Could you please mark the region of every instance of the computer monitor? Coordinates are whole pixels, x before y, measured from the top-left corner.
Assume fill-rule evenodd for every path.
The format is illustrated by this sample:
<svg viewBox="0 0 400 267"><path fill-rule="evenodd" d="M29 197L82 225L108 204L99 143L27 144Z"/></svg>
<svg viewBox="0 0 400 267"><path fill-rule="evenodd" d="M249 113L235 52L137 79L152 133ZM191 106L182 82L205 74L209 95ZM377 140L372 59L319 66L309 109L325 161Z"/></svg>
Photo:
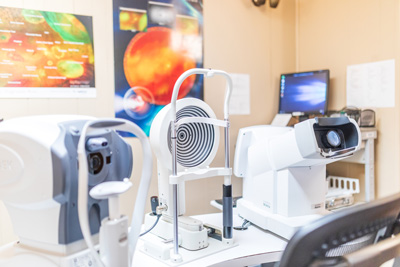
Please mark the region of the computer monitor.
<svg viewBox="0 0 400 267"><path fill-rule="evenodd" d="M299 115L320 114L325 115L327 112L329 81L329 70L325 69L325 70L310 71L293 73L281 74L280 79L279 113L299 113Z"/></svg>

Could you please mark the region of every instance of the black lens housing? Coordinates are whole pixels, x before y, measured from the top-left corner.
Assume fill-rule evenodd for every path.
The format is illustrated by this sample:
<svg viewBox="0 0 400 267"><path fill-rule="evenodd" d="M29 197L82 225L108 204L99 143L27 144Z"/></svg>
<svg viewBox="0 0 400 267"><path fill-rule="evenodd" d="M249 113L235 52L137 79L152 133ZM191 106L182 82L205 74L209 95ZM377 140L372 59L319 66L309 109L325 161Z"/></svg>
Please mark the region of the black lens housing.
<svg viewBox="0 0 400 267"><path fill-rule="evenodd" d="M100 173L103 168L104 164L104 159L101 153L97 152L98 153L91 153L89 156L89 171L90 173L95 175L99 173Z"/></svg>

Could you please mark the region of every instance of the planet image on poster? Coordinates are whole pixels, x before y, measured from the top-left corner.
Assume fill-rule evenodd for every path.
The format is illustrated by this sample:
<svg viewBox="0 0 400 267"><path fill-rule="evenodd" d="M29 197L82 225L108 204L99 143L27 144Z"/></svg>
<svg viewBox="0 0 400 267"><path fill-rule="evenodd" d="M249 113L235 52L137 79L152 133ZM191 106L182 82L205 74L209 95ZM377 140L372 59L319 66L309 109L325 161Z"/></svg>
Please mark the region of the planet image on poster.
<svg viewBox="0 0 400 267"><path fill-rule="evenodd" d="M124 96L123 101L123 106L126 113L132 118L137 120L141 120L146 118L151 115L154 109L154 104L150 104L155 101L153 96L149 90L143 87L134 87L127 90ZM150 101L145 101L143 95L146 99L150 99Z"/></svg>
<svg viewBox="0 0 400 267"><path fill-rule="evenodd" d="M136 94L142 98L145 102L158 105L165 105L170 103L174 84L182 73L197 66L194 58L189 51L181 41L179 34L168 28L162 27L152 27L146 32L141 32L135 35L130 42L125 52L123 66L124 64L124 72L129 85L133 88L137 87L146 88L151 94L145 93L145 90L137 90ZM192 75L187 78L182 84L179 91L178 99L185 97L191 89L194 84L196 76Z"/></svg>
<svg viewBox="0 0 400 267"><path fill-rule="evenodd" d="M147 15L145 10L141 11L141 10L134 11L128 10L121 10L119 16L119 20L120 30L127 31L146 31L147 27Z"/></svg>

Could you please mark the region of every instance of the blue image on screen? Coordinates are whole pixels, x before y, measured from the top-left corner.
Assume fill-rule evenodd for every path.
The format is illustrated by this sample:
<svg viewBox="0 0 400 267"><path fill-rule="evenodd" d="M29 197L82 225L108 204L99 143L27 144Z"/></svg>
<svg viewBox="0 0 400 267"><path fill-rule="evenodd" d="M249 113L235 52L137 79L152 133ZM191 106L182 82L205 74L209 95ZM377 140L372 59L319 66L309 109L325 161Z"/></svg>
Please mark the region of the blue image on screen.
<svg viewBox="0 0 400 267"><path fill-rule="evenodd" d="M281 75L280 88L280 104L279 113L286 113L301 112L305 114L324 114L326 111L327 97L329 82L329 70L324 70L322 71L304 72L300 73L284 74Z"/></svg>

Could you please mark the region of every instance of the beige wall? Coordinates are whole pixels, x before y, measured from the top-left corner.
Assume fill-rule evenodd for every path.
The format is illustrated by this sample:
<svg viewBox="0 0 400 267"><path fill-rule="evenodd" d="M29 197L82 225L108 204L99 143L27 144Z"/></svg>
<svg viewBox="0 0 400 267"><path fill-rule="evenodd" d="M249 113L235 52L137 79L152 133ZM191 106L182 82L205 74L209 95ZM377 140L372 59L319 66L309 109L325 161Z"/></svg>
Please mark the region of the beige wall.
<svg viewBox="0 0 400 267"><path fill-rule="evenodd" d="M231 116L231 164L232 164L237 133L239 128L257 124L264 124L270 122L278 107L277 101L278 93L278 74L295 69L295 0L281 1L278 9L270 9L267 5L257 9L249 0L204 0L204 67L219 69L234 73L245 73L250 75L251 91L251 115L241 116ZM0 99L0 117L7 119L21 116L45 114L82 114L100 117L114 117L114 93L112 15L112 0L0 0L0 6L28 8L93 16L95 62L97 98L93 99ZM198 214L218 211L209 205L210 200L222 197L222 180L219 178L188 182L186 186L187 214ZM205 100L214 110L220 119L222 115L224 81L216 77L205 81ZM0 204L0 245L14 239L6 210ZM135 139L128 139L134 149L134 165L133 182L137 187L142 161L140 143ZM122 197L122 211L126 214L131 214L136 193L132 190ZM155 167L149 196L158 194ZM241 180L233 177L234 195L241 195ZM224 160L223 153L218 153L214 165L222 167Z"/></svg>
<svg viewBox="0 0 400 267"><path fill-rule="evenodd" d="M340 109L346 105L346 69L348 65L365 63L390 59L396 59L396 106L392 108L376 108L377 116L378 139L376 146L376 197L382 197L399 191L400 187L399 168L399 89L399 41L400 36L399 25L399 9L400 2L396 0L311 0L297 0L299 14L297 23L298 33L298 40L297 54L299 70L307 70L323 68L329 68L331 72L331 87L329 105L329 109ZM363 166L355 164L335 163L328 166L328 170L335 175L345 175L364 178ZM360 183L364 183L363 178Z"/></svg>
<svg viewBox="0 0 400 267"><path fill-rule="evenodd" d="M233 73L246 73L250 75L251 115L231 115L231 163L233 165L234 147L239 129L250 125L270 123L278 108L277 98L278 100L279 79L278 75L283 72L294 68L295 58L294 26L295 18L295 9L294 1L288 0L283 1L279 9L272 9L266 6L257 9L249 0L204 0L204 67L209 68L221 69ZM187 206L188 214L201 214L218 210L211 208L208 204L212 199L221 198L222 184L222 178L217 178L190 182L186 186L186 192L200 192L199 187L202 193L187 195ZM224 80L218 77L205 80L205 100L213 109L219 118L223 117ZM233 191L235 197L241 195L241 179L233 177ZM224 162L222 143L215 162L216 166L223 166Z"/></svg>

